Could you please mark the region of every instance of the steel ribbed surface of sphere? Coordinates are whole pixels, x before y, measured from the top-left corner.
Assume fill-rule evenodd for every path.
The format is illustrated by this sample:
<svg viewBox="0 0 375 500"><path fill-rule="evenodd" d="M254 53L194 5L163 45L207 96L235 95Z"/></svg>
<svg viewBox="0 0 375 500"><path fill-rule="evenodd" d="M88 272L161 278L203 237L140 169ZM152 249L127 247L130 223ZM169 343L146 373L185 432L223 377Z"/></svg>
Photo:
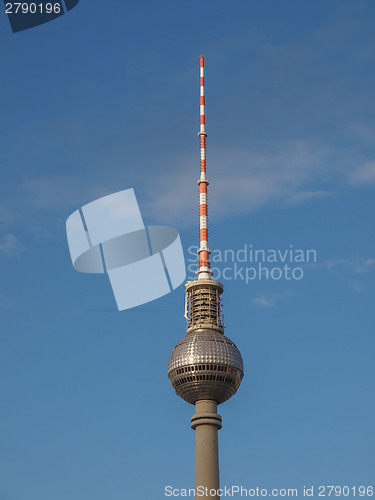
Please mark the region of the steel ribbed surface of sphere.
<svg viewBox="0 0 375 500"><path fill-rule="evenodd" d="M208 399L217 401L220 405L234 395L240 385L244 373L242 356L234 343L227 337L213 330L200 329L191 333L178 342L171 354L168 367L168 376L173 387L178 395L183 399L192 404L199 400Z"/></svg>

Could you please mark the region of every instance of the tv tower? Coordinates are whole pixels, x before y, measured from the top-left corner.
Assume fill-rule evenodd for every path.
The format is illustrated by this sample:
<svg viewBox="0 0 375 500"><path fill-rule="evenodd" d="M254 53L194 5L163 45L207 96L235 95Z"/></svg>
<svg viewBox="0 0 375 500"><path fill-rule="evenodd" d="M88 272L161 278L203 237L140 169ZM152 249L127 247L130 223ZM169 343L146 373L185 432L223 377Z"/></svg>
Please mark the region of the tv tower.
<svg viewBox="0 0 375 500"><path fill-rule="evenodd" d="M224 335L224 326L222 314L221 297L224 285L211 279L212 275L209 258L210 252L208 245L207 198L206 157L205 102L204 83L204 57L200 55L200 129L198 134L200 141L200 159L201 171L199 180L200 228L199 266L196 274L198 279L185 283L185 317L187 321L187 334L174 348L169 359L168 376L175 391L181 398L195 406L195 413L191 418L191 426L195 431L195 488L201 498L212 499L220 499L216 493L219 488L218 431L222 426L222 418L217 412L217 405L226 401L235 394L241 383L244 373L243 362L240 352L234 343Z"/></svg>

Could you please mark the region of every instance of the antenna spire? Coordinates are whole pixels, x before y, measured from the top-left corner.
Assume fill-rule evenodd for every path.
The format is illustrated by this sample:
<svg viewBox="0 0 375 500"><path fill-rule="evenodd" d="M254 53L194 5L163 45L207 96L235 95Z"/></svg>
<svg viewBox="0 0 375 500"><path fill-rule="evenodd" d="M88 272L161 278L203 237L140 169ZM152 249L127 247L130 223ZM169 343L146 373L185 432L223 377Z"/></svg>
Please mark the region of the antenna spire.
<svg viewBox="0 0 375 500"><path fill-rule="evenodd" d="M205 105L204 82L204 56L200 56L200 130L198 134L200 141L200 161L201 169L200 178L198 182L199 188L200 218L200 246L198 250L199 256L199 267L196 273L198 275L198 279L211 279L212 272L210 269L209 255L211 252L208 246L208 234L207 187L209 183L206 177L206 138L207 134L205 128Z"/></svg>

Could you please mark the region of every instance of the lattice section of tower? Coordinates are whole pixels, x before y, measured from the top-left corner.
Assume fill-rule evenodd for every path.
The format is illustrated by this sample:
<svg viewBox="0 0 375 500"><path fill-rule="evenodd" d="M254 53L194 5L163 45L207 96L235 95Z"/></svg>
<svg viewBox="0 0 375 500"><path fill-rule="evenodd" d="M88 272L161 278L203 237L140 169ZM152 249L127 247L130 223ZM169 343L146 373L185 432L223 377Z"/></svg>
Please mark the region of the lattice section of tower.
<svg viewBox="0 0 375 500"><path fill-rule="evenodd" d="M221 295L223 288L220 283L212 280L200 280L186 283L186 295L185 316L187 320L187 334L198 329L206 328L210 328L222 333L224 332L223 316L222 314Z"/></svg>

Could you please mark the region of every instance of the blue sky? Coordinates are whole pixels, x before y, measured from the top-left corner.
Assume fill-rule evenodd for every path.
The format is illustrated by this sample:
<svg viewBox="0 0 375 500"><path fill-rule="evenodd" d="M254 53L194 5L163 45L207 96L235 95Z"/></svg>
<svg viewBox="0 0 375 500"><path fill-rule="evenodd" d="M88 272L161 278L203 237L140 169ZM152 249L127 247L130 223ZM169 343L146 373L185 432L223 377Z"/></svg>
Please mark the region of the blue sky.
<svg viewBox="0 0 375 500"><path fill-rule="evenodd" d="M219 408L225 422L219 436L222 485L273 488L298 488L328 484L356 486L374 484L375 448L374 290L375 242L373 227L375 174L375 4L370 1L252 0L171 2L81 1L68 15L28 31L12 35L5 13L0 16L1 105L0 290L0 381L1 393L0 500L105 500L164 498L164 487L192 488L194 479L194 435L189 423L194 409L175 395L166 376L169 353L185 332L183 287L157 301L119 313L106 277L80 274L72 268L65 236L65 220L75 209L103 195L134 187L146 224L164 224L178 227L188 260L190 246L198 243L197 179L199 174L199 77L199 54L206 55L207 148L210 214L210 248L239 250L247 244L259 249L316 249L317 262L303 264L303 280L224 280L225 333L240 347L245 363L245 378L237 395Z"/></svg>

